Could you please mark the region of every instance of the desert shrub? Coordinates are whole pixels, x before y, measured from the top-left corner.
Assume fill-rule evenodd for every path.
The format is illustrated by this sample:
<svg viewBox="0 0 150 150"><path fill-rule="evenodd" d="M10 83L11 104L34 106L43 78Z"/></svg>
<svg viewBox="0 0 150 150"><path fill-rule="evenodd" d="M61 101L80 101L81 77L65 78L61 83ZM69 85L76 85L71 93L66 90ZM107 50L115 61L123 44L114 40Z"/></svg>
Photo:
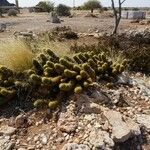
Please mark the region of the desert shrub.
<svg viewBox="0 0 150 150"><path fill-rule="evenodd" d="M21 72L27 69L31 68L32 64L32 59L34 55L33 54L30 50L29 47L24 44L25 43L19 40L10 40L12 41L8 41L6 42L0 43L1 47L0 45L0 64L5 66L10 69L17 72Z"/></svg>
<svg viewBox="0 0 150 150"><path fill-rule="evenodd" d="M91 10L91 13L93 13L94 9L101 9L102 7L101 3L97 0L88 0L88 1L84 3L83 8L87 10Z"/></svg>
<svg viewBox="0 0 150 150"><path fill-rule="evenodd" d="M9 17L10 16L17 16L18 12L17 10L13 9L9 9L7 13Z"/></svg>
<svg viewBox="0 0 150 150"><path fill-rule="evenodd" d="M72 29L68 26L69 27L65 26L61 26L63 27L57 27L52 30L52 35L58 39L60 40L65 39L78 39L78 36L76 32L72 31Z"/></svg>
<svg viewBox="0 0 150 150"><path fill-rule="evenodd" d="M59 4L56 9L56 14L57 12L58 16L70 16L71 14L70 9L71 11L71 8L65 5L61 4Z"/></svg>
<svg viewBox="0 0 150 150"><path fill-rule="evenodd" d="M42 1L40 2L36 5L39 9L39 11L44 12L50 12L54 10L54 3L53 3L49 1Z"/></svg>

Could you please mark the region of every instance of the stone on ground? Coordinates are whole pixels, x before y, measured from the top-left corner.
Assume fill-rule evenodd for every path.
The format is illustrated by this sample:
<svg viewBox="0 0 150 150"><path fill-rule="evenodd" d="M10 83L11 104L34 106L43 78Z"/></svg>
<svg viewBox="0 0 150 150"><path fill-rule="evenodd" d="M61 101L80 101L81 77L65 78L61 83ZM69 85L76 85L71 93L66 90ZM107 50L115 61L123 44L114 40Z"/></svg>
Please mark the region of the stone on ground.
<svg viewBox="0 0 150 150"><path fill-rule="evenodd" d="M150 131L150 115L142 114L138 114L136 117L136 121L142 126L146 128L146 130Z"/></svg>
<svg viewBox="0 0 150 150"><path fill-rule="evenodd" d="M0 135L13 135L15 132L16 130L17 129L6 125L5 126L1 126L0 129Z"/></svg>
<svg viewBox="0 0 150 150"><path fill-rule="evenodd" d="M112 134L114 141L119 142L123 142L127 140L131 135L131 131L130 130L126 123L122 120L122 116L121 113L111 110L107 111L106 112L105 110L104 115L108 120L110 124L112 127Z"/></svg>

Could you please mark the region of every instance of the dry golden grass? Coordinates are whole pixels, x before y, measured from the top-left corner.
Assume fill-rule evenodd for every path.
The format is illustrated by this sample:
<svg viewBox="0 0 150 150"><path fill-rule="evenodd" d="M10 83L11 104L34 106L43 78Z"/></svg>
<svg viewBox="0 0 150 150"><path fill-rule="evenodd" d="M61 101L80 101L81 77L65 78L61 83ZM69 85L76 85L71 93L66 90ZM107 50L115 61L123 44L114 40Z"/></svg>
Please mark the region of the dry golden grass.
<svg viewBox="0 0 150 150"><path fill-rule="evenodd" d="M3 65L15 71L23 71L27 69L31 68L32 64L32 59L34 55L33 54L30 50L28 46L24 45L26 44L20 40L7 40L9 41L1 42L0 43L0 65Z"/></svg>
<svg viewBox="0 0 150 150"><path fill-rule="evenodd" d="M109 56L111 59L113 63L115 63L122 64L125 58L122 53L117 53L113 51L110 50L109 52Z"/></svg>

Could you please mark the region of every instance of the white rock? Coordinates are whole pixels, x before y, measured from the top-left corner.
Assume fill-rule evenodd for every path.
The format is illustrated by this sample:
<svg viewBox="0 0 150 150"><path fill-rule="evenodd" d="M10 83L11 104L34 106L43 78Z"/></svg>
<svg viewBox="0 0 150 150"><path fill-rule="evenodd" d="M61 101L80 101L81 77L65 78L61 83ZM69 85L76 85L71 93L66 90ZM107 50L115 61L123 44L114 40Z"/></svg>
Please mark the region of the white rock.
<svg viewBox="0 0 150 150"><path fill-rule="evenodd" d="M12 135L16 132L16 128L15 128L5 125L6 126L1 126L0 129L0 135L9 135L7 136Z"/></svg>
<svg viewBox="0 0 150 150"><path fill-rule="evenodd" d="M150 115L142 114L138 114L136 117L136 121L142 126L144 126L149 132L150 130Z"/></svg>
<svg viewBox="0 0 150 150"><path fill-rule="evenodd" d="M111 110L107 111L106 112L105 110L104 115L108 120L112 127L112 133L113 139L117 142L123 142L127 140L131 135L131 132L129 128L126 123L122 120L122 116L121 113Z"/></svg>
<svg viewBox="0 0 150 150"><path fill-rule="evenodd" d="M41 142L44 146L45 145L47 144L48 140L46 136L47 135L42 135L41 139L42 137Z"/></svg>
<svg viewBox="0 0 150 150"><path fill-rule="evenodd" d="M132 120L128 118L128 120L126 122L131 131L133 135L140 135L141 133L140 126Z"/></svg>
<svg viewBox="0 0 150 150"><path fill-rule="evenodd" d="M112 139L110 138L108 133L104 131L102 131L98 129L96 130L91 131L91 132L88 139L90 143L91 144L97 149L105 149L107 144L108 147L113 147L114 145L114 143Z"/></svg>

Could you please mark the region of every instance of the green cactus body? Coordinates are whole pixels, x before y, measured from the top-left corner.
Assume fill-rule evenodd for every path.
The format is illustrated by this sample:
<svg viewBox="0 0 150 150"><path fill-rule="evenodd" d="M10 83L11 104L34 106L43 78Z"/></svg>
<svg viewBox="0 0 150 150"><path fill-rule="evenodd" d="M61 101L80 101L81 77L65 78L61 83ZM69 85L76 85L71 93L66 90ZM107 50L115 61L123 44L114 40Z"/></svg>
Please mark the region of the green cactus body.
<svg viewBox="0 0 150 150"><path fill-rule="evenodd" d="M48 107L51 109L56 109L58 107L59 103L58 101L51 101L48 103Z"/></svg>
<svg viewBox="0 0 150 150"><path fill-rule="evenodd" d="M88 88L90 85L88 82L84 81L83 86L86 88Z"/></svg>
<svg viewBox="0 0 150 150"><path fill-rule="evenodd" d="M76 94L80 94L82 92L83 88L79 85L77 85L74 89L74 93Z"/></svg>
<svg viewBox="0 0 150 150"><path fill-rule="evenodd" d="M58 76L56 77L50 78L51 82L53 86L59 84L61 82L62 76Z"/></svg>
<svg viewBox="0 0 150 150"><path fill-rule="evenodd" d="M50 76L54 73L54 69L49 67L48 67L44 69L44 75L46 76Z"/></svg>
<svg viewBox="0 0 150 150"><path fill-rule="evenodd" d="M40 56L39 57L41 61L42 65L45 65L47 60L48 60L46 56L42 53L38 55Z"/></svg>
<svg viewBox="0 0 150 150"><path fill-rule="evenodd" d="M31 69L30 69L27 71L27 75L31 76L29 75L34 74L35 74L35 71Z"/></svg>
<svg viewBox="0 0 150 150"><path fill-rule="evenodd" d="M88 53L84 53L84 56L86 57L87 61L90 57Z"/></svg>
<svg viewBox="0 0 150 150"><path fill-rule="evenodd" d="M46 52L47 54L57 61L59 61L59 57L52 51L49 49L47 49Z"/></svg>
<svg viewBox="0 0 150 150"><path fill-rule="evenodd" d="M74 71L79 72L81 71L81 67L78 65L74 65L73 68Z"/></svg>
<svg viewBox="0 0 150 150"><path fill-rule="evenodd" d="M76 77L77 73L77 72L67 69L65 69L64 72L64 76L68 78L72 78Z"/></svg>
<svg viewBox="0 0 150 150"><path fill-rule="evenodd" d="M81 75L77 75L76 78L77 81L81 81L82 80L82 76Z"/></svg>
<svg viewBox="0 0 150 150"><path fill-rule="evenodd" d="M94 69L98 68L97 67L97 64L91 59L89 59L88 62L90 66Z"/></svg>
<svg viewBox="0 0 150 150"><path fill-rule="evenodd" d="M46 64L48 66L51 68L54 68L54 63L51 61L47 61Z"/></svg>
<svg viewBox="0 0 150 150"><path fill-rule="evenodd" d="M35 84L40 84L41 82L41 77L37 75L33 74L31 75L30 76L30 81Z"/></svg>
<svg viewBox="0 0 150 150"><path fill-rule="evenodd" d="M79 59L83 61L81 62L86 62L87 60L85 56L81 53L79 53L78 56Z"/></svg>
<svg viewBox="0 0 150 150"><path fill-rule="evenodd" d="M72 80L67 83L63 83L59 84L59 89L62 91L68 92L72 90L73 89L75 85L75 82L76 81Z"/></svg>
<svg viewBox="0 0 150 150"><path fill-rule="evenodd" d="M85 79L89 78L89 74L84 70L82 70L81 69L80 74L83 79Z"/></svg>
<svg viewBox="0 0 150 150"><path fill-rule="evenodd" d="M47 77L42 77L42 82L43 84L48 86L52 86L52 82L51 78Z"/></svg>
<svg viewBox="0 0 150 150"><path fill-rule="evenodd" d="M78 64L82 64L83 62L84 61L80 60L78 56L76 54L73 58Z"/></svg>
<svg viewBox="0 0 150 150"><path fill-rule="evenodd" d="M68 61L63 58L62 58L58 61L67 68L70 69L72 69L74 64Z"/></svg>
<svg viewBox="0 0 150 150"><path fill-rule="evenodd" d="M54 66L55 69L58 74L62 74L63 73L65 69L64 65L63 65L56 63Z"/></svg>
<svg viewBox="0 0 150 150"><path fill-rule="evenodd" d="M64 56L64 60L65 59L70 62L73 63L75 62L69 57L68 56Z"/></svg>
<svg viewBox="0 0 150 150"><path fill-rule="evenodd" d="M48 102L45 100L38 99L40 100L36 100L34 103L34 107L38 108L48 105Z"/></svg>
<svg viewBox="0 0 150 150"><path fill-rule="evenodd" d="M82 65L84 70L87 71L87 72L92 79L95 79L96 78L95 71L86 63L85 63Z"/></svg>
<svg viewBox="0 0 150 150"><path fill-rule="evenodd" d="M33 59L33 66L36 71L38 74L42 74L43 70L42 66L40 64L37 60Z"/></svg>

